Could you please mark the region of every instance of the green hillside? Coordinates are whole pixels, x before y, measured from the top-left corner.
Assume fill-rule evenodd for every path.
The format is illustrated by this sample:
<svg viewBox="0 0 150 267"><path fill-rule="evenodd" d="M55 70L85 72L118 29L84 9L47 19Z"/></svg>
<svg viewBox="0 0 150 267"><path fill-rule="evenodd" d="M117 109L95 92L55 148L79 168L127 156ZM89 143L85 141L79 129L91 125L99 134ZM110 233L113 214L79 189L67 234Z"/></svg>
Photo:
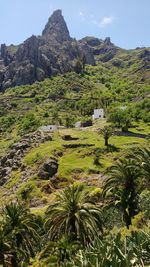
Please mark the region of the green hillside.
<svg viewBox="0 0 150 267"><path fill-rule="evenodd" d="M71 72L29 85L20 86L8 89L0 95L0 189L1 207L0 250L0 264L7 267L13 260L14 267L19 266L45 267L50 266L92 266L123 266L127 267L142 266L149 266L149 202L149 152L150 124L150 74L142 48L131 51L120 50L112 60L104 63L100 62L95 66L85 66L79 73ZM106 118L95 120L91 127L74 128L76 121L86 122L90 120L95 108L104 108ZM60 126L55 133L42 133L38 130L41 126L50 124ZM104 129L112 132L109 139L109 144L105 146ZM114 176L113 170L117 171ZM88 261L89 265L83 264Z"/></svg>
<svg viewBox="0 0 150 267"><path fill-rule="evenodd" d="M32 85L19 86L7 89L4 93L0 95L0 126L1 130L0 145L0 155L4 156L7 152L12 144L22 139L25 134L36 131L42 125L56 124L65 127L73 128L76 121L85 121L91 118L94 108L104 108L106 116L104 121L99 121L92 127L85 131L69 129L60 130L60 133L53 137L54 141L39 147L28 152L23 161L32 168L36 170L42 161L49 155L57 154L57 150L62 151L63 155L59 160L60 162L58 175L60 179L65 179L72 181L75 175L79 179L83 176L96 171L101 173L113 162L113 158L122 153L128 148L132 146L147 142L147 139L138 137L138 134L142 134L148 137L150 133L150 102L149 95L150 89L149 82L150 76L146 64L145 54L143 49L139 49L129 51L123 50L119 50L118 54L111 60L105 63L98 63L97 66L86 66L79 74L72 72L57 76L50 79L46 79L42 82L37 82ZM108 124L119 127L119 132L128 121L129 126L129 130L133 133L137 134L137 137L113 136L111 143L116 149L112 152L104 148L102 138L96 130L103 127ZM73 135L79 139L75 142L92 144L92 148L64 149L61 137L64 133ZM103 167L95 167L93 164L95 150L101 150ZM11 182L8 182L10 188L16 173L12 173ZM83 162L80 169L80 157ZM33 171L33 178L37 171ZM120 109L125 106L124 112ZM122 120L122 124L118 126L120 124L119 120ZM91 152L87 155L87 150ZM77 170L77 174L73 173Z"/></svg>

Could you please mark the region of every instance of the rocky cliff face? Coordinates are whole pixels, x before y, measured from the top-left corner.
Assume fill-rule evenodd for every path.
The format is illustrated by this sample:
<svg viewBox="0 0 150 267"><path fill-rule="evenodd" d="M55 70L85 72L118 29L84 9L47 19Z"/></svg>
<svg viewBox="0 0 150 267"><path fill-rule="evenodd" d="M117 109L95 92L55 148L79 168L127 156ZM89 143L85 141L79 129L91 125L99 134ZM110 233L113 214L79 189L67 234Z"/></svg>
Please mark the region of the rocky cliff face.
<svg viewBox="0 0 150 267"><path fill-rule="evenodd" d="M82 45L83 43L87 45L94 56L96 62L97 61L106 62L112 59L117 53L120 49L121 48L117 48L111 41L109 37L108 37L104 40L99 39L94 37L86 37L79 41Z"/></svg>
<svg viewBox="0 0 150 267"><path fill-rule="evenodd" d="M50 77L59 73L64 73L75 69L77 61L84 59L84 63L94 65L97 60L100 61L105 62L113 58L116 53L118 48L110 42L110 38L106 38L104 41L93 37L87 37L79 41L71 38L66 24L62 15L61 10L56 10L49 19L42 33L42 35L37 37L33 35L29 38L22 44L17 47L7 47L5 44L1 45L0 54L0 92L6 88L19 85L30 84L37 80L40 81L47 77Z"/></svg>

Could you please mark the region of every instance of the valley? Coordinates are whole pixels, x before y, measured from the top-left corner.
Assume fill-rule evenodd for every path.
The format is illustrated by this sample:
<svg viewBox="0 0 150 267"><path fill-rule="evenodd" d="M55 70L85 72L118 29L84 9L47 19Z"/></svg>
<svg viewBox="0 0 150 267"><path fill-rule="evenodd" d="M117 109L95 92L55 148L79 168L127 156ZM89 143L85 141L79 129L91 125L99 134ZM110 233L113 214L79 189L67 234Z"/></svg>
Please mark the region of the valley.
<svg viewBox="0 0 150 267"><path fill-rule="evenodd" d="M150 47L144 47L127 50L119 47L112 43L109 37L103 40L92 36L85 37L80 40L70 37L68 28L60 10L56 10L49 19L41 35L37 36L32 36L17 46L2 44L0 50L0 200L0 266L9 267L75 267L104 267L108 266L121 267L148 267L150 263L150 214L149 210L150 204Z"/></svg>

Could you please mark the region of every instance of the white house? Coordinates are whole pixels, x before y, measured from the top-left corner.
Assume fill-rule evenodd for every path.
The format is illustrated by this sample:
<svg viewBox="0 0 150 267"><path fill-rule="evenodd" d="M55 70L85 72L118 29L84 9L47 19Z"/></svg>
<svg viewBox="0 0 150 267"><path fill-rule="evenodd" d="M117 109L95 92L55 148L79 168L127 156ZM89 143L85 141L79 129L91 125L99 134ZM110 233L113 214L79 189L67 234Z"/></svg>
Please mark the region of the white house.
<svg viewBox="0 0 150 267"><path fill-rule="evenodd" d="M58 126L56 125L47 125L45 126L41 126L40 129L41 131L46 132L53 132L58 130Z"/></svg>
<svg viewBox="0 0 150 267"><path fill-rule="evenodd" d="M104 118L104 109L94 109L94 114L92 115L92 119L95 120L95 119Z"/></svg>
<svg viewBox="0 0 150 267"><path fill-rule="evenodd" d="M80 128L82 125L81 121L79 121L75 123L75 128Z"/></svg>

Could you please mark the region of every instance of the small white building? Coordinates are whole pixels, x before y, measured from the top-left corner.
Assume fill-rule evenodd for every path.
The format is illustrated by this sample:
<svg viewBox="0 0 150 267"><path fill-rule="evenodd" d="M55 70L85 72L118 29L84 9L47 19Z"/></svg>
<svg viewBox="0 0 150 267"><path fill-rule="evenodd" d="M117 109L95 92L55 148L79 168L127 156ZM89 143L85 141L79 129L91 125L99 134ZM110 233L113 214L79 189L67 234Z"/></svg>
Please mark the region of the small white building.
<svg viewBox="0 0 150 267"><path fill-rule="evenodd" d="M97 119L104 118L104 109L94 109L94 115L93 113L92 117L93 120Z"/></svg>
<svg viewBox="0 0 150 267"><path fill-rule="evenodd" d="M79 121L75 123L75 128L80 128L82 125L81 121Z"/></svg>
<svg viewBox="0 0 150 267"><path fill-rule="evenodd" d="M53 132L58 130L58 126L56 125L47 125L45 126L41 126L40 129L41 131L46 132Z"/></svg>

